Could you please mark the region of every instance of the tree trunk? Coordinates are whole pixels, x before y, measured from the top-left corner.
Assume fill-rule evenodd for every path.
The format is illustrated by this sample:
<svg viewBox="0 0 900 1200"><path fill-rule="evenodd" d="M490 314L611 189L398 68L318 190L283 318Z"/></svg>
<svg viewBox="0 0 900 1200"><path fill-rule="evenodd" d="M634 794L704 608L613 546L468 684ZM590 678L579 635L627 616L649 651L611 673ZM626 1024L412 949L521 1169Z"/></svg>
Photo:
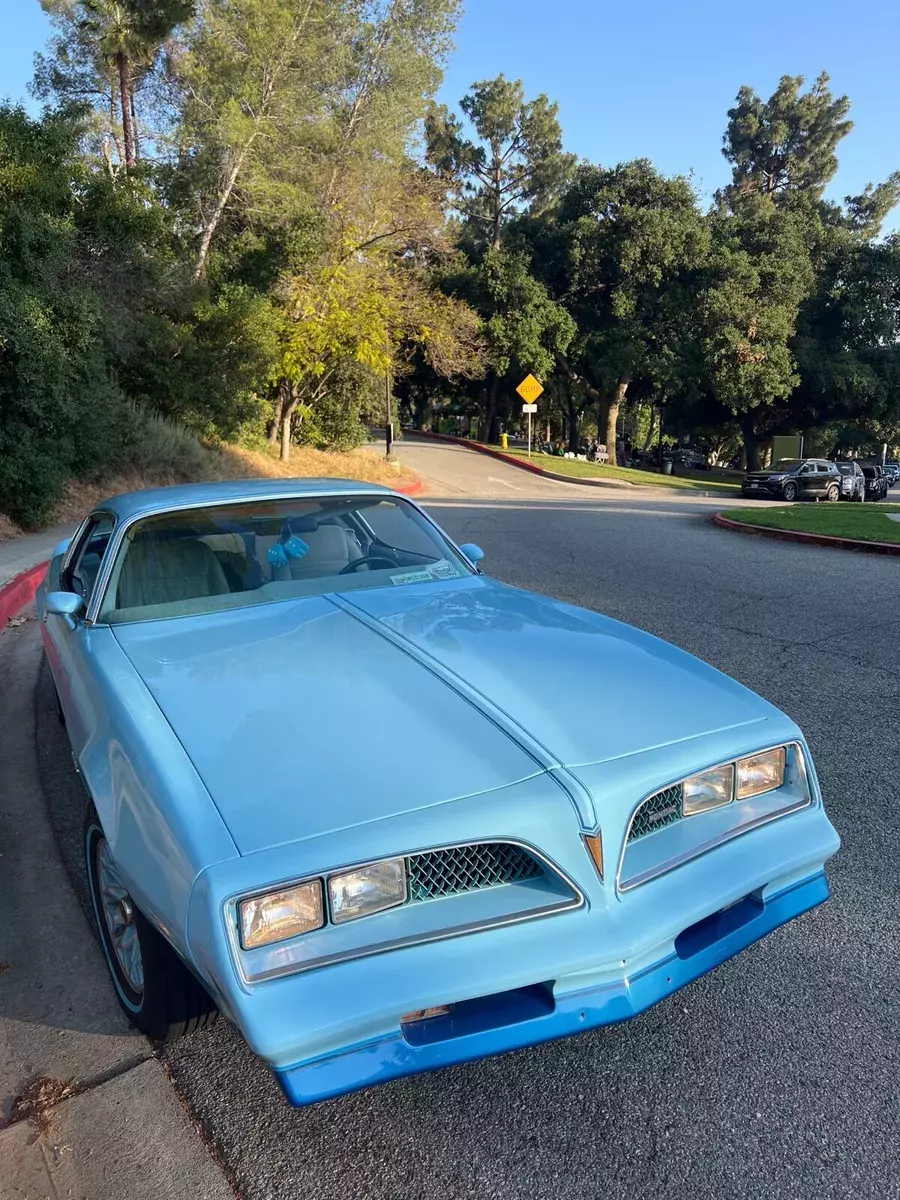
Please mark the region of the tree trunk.
<svg viewBox="0 0 900 1200"><path fill-rule="evenodd" d="M135 158L131 112L131 106L130 85L128 77L128 65L124 53L118 52L115 59L118 76L126 169L132 168L135 163Z"/></svg>
<svg viewBox="0 0 900 1200"><path fill-rule="evenodd" d="M648 430L643 443L642 450L646 453L652 446L656 429L657 413L657 405L651 405L650 420Z"/></svg>
<svg viewBox="0 0 900 1200"><path fill-rule="evenodd" d="M622 376L617 383L613 396L610 400L606 417L606 442L610 465L618 465L616 445L617 439L617 427L620 408L625 400L630 380Z"/></svg>
<svg viewBox="0 0 900 1200"><path fill-rule="evenodd" d="M132 127L133 149L135 161L140 160L140 133L137 116L133 89L130 94L130 107Z"/></svg>
<svg viewBox="0 0 900 1200"><path fill-rule="evenodd" d="M225 210L250 147L251 138L240 153L225 177L225 182L220 192L212 215L204 227L193 274L194 282L199 281L204 275L211 242L215 232Z"/></svg>
<svg viewBox="0 0 900 1200"><path fill-rule="evenodd" d="M744 414L741 419L741 424L746 460L746 470L751 471L760 470L760 453L761 439L757 434L753 414L749 412Z"/></svg>
<svg viewBox="0 0 900 1200"><path fill-rule="evenodd" d="M571 452L578 454L578 420L576 408L571 392L571 387L566 387L566 399L568 416L569 432L569 448Z"/></svg>
<svg viewBox="0 0 900 1200"><path fill-rule="evenodd" d="M283 404L281 428L282 437L280 457L282 461L288 461L290 457L291 438L292 416L299 402L299 392L296 385L290 385L289 398L287 396Z"/></svg>
<svg viewBox="0 0 900 1200"><path fill-rule="evenodd" d="M482 439L490 443L499 443L499 422L497 414L497 400L499 388L499 378L493 371L484 414L484 428L480 431Z"/></svg>
<svg viewBox="0 0 900 1200"><path fill-rule="evenodd" d="M272 418L269 423L267 434L269 444L273 446L277 444L281 430L282 424L282 417L287 389L287 385L283 380L279 384Z"/></svg>

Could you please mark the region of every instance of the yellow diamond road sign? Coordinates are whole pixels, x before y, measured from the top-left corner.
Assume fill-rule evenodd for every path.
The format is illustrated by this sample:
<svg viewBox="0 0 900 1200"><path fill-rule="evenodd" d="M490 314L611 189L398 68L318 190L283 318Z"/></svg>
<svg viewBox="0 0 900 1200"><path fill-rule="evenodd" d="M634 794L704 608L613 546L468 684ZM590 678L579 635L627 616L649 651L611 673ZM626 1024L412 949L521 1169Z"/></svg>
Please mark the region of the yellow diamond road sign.
<svg viewBox="0 0 900 1200"><path fill-rule="evenodd" d="M544 390L543 386L533 375L529 374L516 389L517 393L528 403L534 403Z"/></svg>

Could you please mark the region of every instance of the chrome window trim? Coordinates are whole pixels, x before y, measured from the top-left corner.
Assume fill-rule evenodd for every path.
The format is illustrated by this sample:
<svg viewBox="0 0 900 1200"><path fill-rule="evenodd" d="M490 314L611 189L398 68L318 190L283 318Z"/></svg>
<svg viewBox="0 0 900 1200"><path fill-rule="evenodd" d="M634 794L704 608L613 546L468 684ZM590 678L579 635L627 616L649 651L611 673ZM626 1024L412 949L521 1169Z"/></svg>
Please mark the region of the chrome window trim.
<svg viewBox="0 0 900 1200"><path fill-rule="evenodd" d="M696 848L682 853L654 868L622 883L622 871L632 826L639 810L645 802L660 792L682 783L688 777L684 776L657 787L643 796L632 812L621 847L615 878L616 892L623 893L673 870L723 844L772 821L792 814L812 805L815 801L804 749L800 742L787 740L744 753L699 768L691 774L697 774L733 763L735 767L732 804L743 803L736 799L737 773L736 764L743 758L752 757L782 747L796 749L807 798L778 812L761 816L737 829L730 830L699 844ZM705 814L699 813L681 819L690 820ZM719 811L729 805L721 805L711 811Z"/></svg>
<svg viewBox="0 0 900 1200"><path fill-rule="evenodd" d="M385 855L271 883L262 888L232 893L222 901L221 911L228 939L241 982L246 989L274 978L304 973L370 956L536 919L582 908L586 902L584 893L574 880L546 855L529 843L510 836L497 836L465 842L454 842L410 850L400 854ZM247 953L241 946L237 915L242 901L308 882L321 881L324 893L324 907L329 919L325 925L296 937L309 937L327 930L331 926L328 881L331 876L399 858L407 859L419 855L488 844L497 842L517 846L535 857L573 891L571 897L536 911L452 926L431 933L412 935L320 957L307 964L286 964L249 977L245 970L243 956ZM274 947L294 940L289 938L280 943L270 943ZM343 922L343 928L355 922Z"/></svg>
<svg viewBox="0 0 900 1200"><path fill-rule="evenodd" d="M100 581L105 569L111 545L116 535L117 523L117 516L110 508L98 507L90 512L81 523L72 537L62 560L59 573L59 581L62 585L66 574L82 549L82 543L95 519L106 517L111 520L113 527L94 587L91 600L85 613L81 619L87 624L91 623L88 619L87 613L90 609L100 586Z"/></svg>
<svg viewBox="0 0 900 1200"><path fill-rule="evenodd" d="M138 512L120 521L113 512L114 529L95 584L93 596L85 617L86 623L94 623L104 601L112 569L128 531L136 522L173 513L251 503L268 503L286 500L307 500L367 497L388 498L411 505L450 547L461 562L477 575L476 569L432 517L409 497L392 490L374 490L370 488L362 488L357 491L349 490L310 493L297 490L262 496L231 497L227 500L219 499L178 504L152 511ZM93 511L78 530L79 537L84 526L94 515ZM72 548L70 544L67 558ZM108 510L95 510L102 513Z"/></svg>

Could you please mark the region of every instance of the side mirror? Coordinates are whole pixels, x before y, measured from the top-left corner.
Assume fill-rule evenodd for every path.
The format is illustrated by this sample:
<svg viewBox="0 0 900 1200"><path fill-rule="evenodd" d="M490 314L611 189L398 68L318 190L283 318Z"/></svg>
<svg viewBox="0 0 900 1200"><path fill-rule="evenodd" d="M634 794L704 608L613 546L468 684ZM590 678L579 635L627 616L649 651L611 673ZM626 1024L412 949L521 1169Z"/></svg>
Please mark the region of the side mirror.
<svg viewBox="0 0 900 1200"><path fill-rule="evenodd" d="M84 606L83 598L76 593L65 591L56 591L46 594L44 601L44 607L47 613L74 618L81 612Z"/></svg>
<svg viewBox="0 0 900 1200"><path fill-rule="evenodd" d="M461 544L459 548L472 564L477 565L484 557L484 552L478 545L471 543Z"/></svg>

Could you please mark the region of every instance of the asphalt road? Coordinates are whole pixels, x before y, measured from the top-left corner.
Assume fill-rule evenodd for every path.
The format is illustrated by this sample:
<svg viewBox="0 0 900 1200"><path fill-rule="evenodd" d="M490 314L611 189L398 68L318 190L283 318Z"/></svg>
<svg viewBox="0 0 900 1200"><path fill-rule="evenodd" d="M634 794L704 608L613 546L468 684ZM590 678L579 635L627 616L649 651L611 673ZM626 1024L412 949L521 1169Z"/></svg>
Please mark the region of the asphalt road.
<svg viewBox="0 0 900 1200"><path fill-rule="evenodd" d="M799 546L720 531L703 518L723 501L673 493L617 493L550 483L466 451L421 445L400 447L399 454L430 479L428 507L454 538L483 546L486 571L505 581L598 609L669 639L743 681L789 712L809 735L830 813L845 843L830 869L832 900L629 1024L390 1085L304 1110L287 1109L268 1073L227 1025L188 1039L165 1052L176 1086L217 1147L244 1200L453 1200L457 1198L606 1197L900 1197L900 919L898 780L900 565L895 559ZM37 737L48 799L68 857L77 871L73 811L83 803L55 717L45 672L37 692Z"/></svg>

